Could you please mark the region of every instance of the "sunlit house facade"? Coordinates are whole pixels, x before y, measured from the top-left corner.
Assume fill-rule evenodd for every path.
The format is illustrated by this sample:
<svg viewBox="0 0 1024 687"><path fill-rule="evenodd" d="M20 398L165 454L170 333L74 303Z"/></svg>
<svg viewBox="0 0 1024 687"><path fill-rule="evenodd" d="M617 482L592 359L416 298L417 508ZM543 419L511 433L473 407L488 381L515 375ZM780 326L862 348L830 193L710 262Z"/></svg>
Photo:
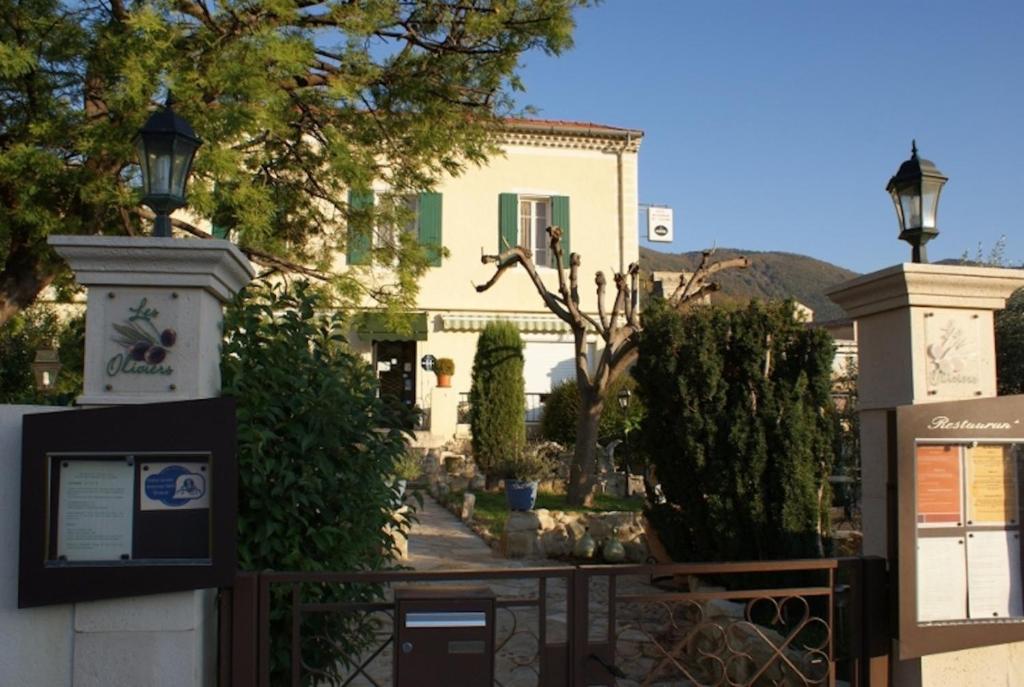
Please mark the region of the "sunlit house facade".
<svg viewBox="0 0 1024 687"><path fill-rule="evenodd" d="M641 131L588 123L546 120L508 120L500 134L501 154L459 176L443 179L434 192L418 196L415 230L424 243L444 245L447 256L435 255L432 266L421 280L417 308L408 314L408 327L389 327L373 316L363 319L351 336L352 345L372 363L380 379L381 391L427 411L422 440L440 442L455 434L456 408L465 402L470 387L472 363L478 334L492 319L515 322L525 340L525 369L528 421L537 421L544 398L554 384L574 376L572 339L567 326L545 308L525 270L516 267L484 294L473 287L489 280L495 267L481 263L481 254L494 254L508 246L523 245L531 248L542 277L551 290L557 290L557 275L551 264L545 229L551 224L560 226L568 237L566 255L572 250L581 254L580 295L583 309L596 313L596 297L592 287L596 270L610 274L638 260L638 152L643 135ZM456 366L450 390L437 389L436 376L429 368L429 358L451 358ZM350 247L346 260L354 265L366 259L357 246Z"/></svg>

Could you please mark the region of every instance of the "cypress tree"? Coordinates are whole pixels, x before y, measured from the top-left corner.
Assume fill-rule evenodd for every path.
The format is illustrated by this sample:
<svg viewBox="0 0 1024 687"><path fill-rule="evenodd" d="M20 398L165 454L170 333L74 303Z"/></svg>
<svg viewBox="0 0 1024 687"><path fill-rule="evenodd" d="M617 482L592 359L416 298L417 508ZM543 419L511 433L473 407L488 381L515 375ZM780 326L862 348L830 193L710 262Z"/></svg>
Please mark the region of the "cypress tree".
<svg viewBox="0 0 1024 687"><path fill-rule="evenodd" d="M656 304L647 312L635 374L647 408L642 436L668 502L648 512L667 548L676 560L738 560L820 556L828 525L829 492L827 479L832 469L834 428L830 390L832 343L826 332L808 329L795 319L793 305L752 303L744 309L701 307L682 315Z"/></svg>
<svg viewBox="0 0 1024 687"><path fill-rule="evenodd" d="M477 464L487 476L488 486L494 486L498 477L497 470L503 462L516 458L523 452L526 444L525 413L525 386L523 374L523 341L515 326L507 322L490 322L479 337L473 365L470 395L470 419L473 453Z"/></svg>

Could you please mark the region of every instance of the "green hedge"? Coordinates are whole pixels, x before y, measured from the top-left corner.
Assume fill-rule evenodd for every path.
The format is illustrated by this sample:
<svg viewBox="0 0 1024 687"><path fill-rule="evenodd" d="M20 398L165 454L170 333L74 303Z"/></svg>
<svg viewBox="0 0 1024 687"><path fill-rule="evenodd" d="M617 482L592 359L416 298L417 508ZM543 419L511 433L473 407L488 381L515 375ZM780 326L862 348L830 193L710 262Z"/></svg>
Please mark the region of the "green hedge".
<svg viewBox="0 0 1024 687"><path fill-rule="evenodd" d="M642 425L642 438L668 502L651 508L649 515L670 554L677 560L738 560L821 556L828 529L829 477L833 460L835 426L830 390L833 344L828 334L795 321L793 304L753 304L743 309L700 307L683 316L656 302L646 313L637 366L634 371L648 410Z"/></svg>
<svg viewBox="0 0 1024 687"><path fill-rule="evenodd" d="M995 314L995 340L998 386L998 394L1003 395L1024 393L1024 289L1019 289L1009 298L1005 309Z"/></svg>

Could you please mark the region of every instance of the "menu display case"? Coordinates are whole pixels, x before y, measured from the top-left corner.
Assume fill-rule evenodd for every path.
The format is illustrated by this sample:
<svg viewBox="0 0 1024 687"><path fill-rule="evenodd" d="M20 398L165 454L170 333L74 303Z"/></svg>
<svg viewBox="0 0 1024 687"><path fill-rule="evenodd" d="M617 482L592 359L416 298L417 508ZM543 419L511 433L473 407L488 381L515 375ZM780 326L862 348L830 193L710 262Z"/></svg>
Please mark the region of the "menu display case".
<svg viewBox="0 0 1024 687"><path fill-rule="evenodd" d="M32 606L220 586L230 583L236 560L237 479L234 402L229 398L170 403L148 404L29 415L23 419L19 608Z"/></svg>
<svg viewBox="0 0 1024 687"><path fill-rule="evenodd" d="M900 654L901 658L1024 639L1024 594L1022 570L1020 477L1024 458L1024 396L1005 397L901 407L895 413L896 436L891 477L895 477L898 518L898 542L892 564L898 576Z"/></svg>

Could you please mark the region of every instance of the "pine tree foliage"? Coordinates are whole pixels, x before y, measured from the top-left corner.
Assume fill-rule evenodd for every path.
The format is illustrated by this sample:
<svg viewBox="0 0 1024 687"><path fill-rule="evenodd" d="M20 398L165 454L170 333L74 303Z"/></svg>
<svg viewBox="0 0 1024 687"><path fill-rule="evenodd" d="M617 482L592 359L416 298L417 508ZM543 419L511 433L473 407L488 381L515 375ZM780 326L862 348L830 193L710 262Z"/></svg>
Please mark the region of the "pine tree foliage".
<svg viewBox="0 0 1024 687"><path fill-rule="evenodd" d="M387 302L412 303L417 277L427 266L427 253L404 233L387 230L410 219L402 196L429 188L443 173L455 173L493 152L491 133L499 115L510 113L520 57L534 48L554 55L570 47L574 10L590 0L494 0L470 3L447 0L96 0L0 0L0 323L33 301L40 290L67 272L46 244L48 234L138 234L150 231L139 211L139 171L132 142L136 132L171 89L179 112L202 139L189 191L190 211L232 231L251 258L273 268L290 269L334 284L343 296L371 295ZM373 259L380 264L399 265L392 278L376 284L331 273L333 255L346 245L348 220L358 236L377 231ZM367 192L373 184L391 189L369 208L350 208L347 190Z"/></svg>
<svg viewBox="0 0 1024 687"><path fill-rule="evenodd" d="M500 470L501 465L517 459L524 451L526 444L525 421L525 387L523 373L523 342L516 325L506 322L490 322L479 336L473 365L470 395L470 420L474 458L480 468L492 479Z"/></svg>
<svg viewBox="0 0 1024 687"><path fill-rule="evenodd" d="M828 528L829 489L827 480L832 470L834 431L830 387L833 345L826 331L808 329L795 319L793 304L752 304L741 310L714 306L695 308L682 315L657 302L646 314L635 375L647 409L641 434L668 503L653 507L650 516L675 560L733 560L819 557Z"/></svg>

